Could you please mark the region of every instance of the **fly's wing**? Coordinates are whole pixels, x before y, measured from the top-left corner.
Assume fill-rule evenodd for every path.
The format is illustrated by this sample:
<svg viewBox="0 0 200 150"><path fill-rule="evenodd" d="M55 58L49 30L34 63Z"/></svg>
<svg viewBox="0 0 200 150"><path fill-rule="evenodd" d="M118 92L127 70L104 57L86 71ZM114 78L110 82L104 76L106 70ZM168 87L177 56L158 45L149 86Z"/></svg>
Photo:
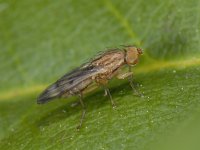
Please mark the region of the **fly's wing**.
<svg viewBox="0 0 200 150"><path fill-rule="evenodd" d="M47 102L53 99L53 98L60 97L63 93L68 91L72 88L86 79L87 79L99 73L100 69L99 67L93 66L87 65L89 66L78 68L67 74L62 77L54 83L51 85L42 93L40 95L38 98L37 102L38 104L42 104Z"/></svg>

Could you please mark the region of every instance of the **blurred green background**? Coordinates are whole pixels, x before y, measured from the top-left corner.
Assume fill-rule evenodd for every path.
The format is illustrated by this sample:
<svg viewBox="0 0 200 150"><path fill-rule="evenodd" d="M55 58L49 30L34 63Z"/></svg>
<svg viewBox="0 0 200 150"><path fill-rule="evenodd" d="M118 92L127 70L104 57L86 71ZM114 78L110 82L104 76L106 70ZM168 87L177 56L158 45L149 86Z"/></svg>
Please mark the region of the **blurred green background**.
<svg viewBox="0 0 200 150"><path fill-rule="evenodd" d="M0 0L0 128L0 150L22 149L128 149L146 150L153 149L200 149L200 145L198 141L200 137L200 121L199 117L200 97L200 0L139 0L135 1L131 0L102 0L98 1L80 0L62 0L58 1L42 0ZM107 97L102 97L103 93L101 89L85 96L84 99L87 106L87 112L82 129L78 133L76 129L81 113L81 106L71 108L70 104L78 99L75 97L53 101L45 105L36 105L36 97L44 88L64 74L87 60L98 52L110 48L133 43L145 50L139 64L133 69L135 82L139 90L146 95L142 98L136 96L132 93L127 81L114 80L110 83L111 93L117 104L117 109L113 111Z"/></svg>

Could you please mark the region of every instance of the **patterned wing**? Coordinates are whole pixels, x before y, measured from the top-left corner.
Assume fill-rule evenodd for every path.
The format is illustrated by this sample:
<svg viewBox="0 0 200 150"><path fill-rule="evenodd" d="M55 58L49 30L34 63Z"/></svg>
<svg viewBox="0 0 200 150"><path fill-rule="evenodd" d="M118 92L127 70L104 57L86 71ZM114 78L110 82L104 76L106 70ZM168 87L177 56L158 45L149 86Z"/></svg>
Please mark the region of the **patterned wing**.
<svg viewBox="0 0 200 150"><path fill-rule="evenodd" d="M99 67L93 66L87 65L89 66L78 68L67 74L62 77L54 83L47 88L47 89L42 92L38 98L37 102L38 104L42 104L47 102L53 99L54 98L59 97L64 93L68 91L74 87L78 84L87 79L99 73L100 69Z"/></svg>

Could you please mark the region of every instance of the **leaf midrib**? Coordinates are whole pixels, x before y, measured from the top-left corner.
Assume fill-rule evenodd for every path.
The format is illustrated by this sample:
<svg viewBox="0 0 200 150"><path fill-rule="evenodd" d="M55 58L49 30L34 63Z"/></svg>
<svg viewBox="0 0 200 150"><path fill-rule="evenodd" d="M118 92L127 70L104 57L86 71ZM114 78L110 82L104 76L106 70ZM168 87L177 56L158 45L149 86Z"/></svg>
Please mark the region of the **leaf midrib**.
<svg viewBox="0 0 200 150"><path fill-rule="evenodd" d="M152 63L148 65L144 65L140 67L136 67L134 71L136 75L137 74L141 74L144 73L153 72L162 69L172 68L179 69L183 69L187 67L191 67L193 66L200 65L200 58L192 58L187 60L171 61L160 61ZM0 101L11 99L12 99L15 97L23 96L28 95L33 93L37 93L44 89L47 85L43 84L37 84L39 85L35 85L28 88L23 88L11 89L7 91L1 93L0 96Z"/></svg>

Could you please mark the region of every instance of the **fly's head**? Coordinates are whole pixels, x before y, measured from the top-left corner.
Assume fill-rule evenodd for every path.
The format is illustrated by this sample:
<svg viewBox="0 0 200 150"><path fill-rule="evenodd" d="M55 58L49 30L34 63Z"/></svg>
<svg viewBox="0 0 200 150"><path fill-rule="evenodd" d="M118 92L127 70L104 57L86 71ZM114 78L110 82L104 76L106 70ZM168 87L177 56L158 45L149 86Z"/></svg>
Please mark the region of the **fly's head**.
<svg viewBox="0 0 200 150"><path fill-rule="evenodd" d="M128 65L132 66L138 63L139 57L142 53L143 53L141 48L139 48L132 46L126 46L125 49L125 53L126 53L125 57L125 61Z"/></svg>

